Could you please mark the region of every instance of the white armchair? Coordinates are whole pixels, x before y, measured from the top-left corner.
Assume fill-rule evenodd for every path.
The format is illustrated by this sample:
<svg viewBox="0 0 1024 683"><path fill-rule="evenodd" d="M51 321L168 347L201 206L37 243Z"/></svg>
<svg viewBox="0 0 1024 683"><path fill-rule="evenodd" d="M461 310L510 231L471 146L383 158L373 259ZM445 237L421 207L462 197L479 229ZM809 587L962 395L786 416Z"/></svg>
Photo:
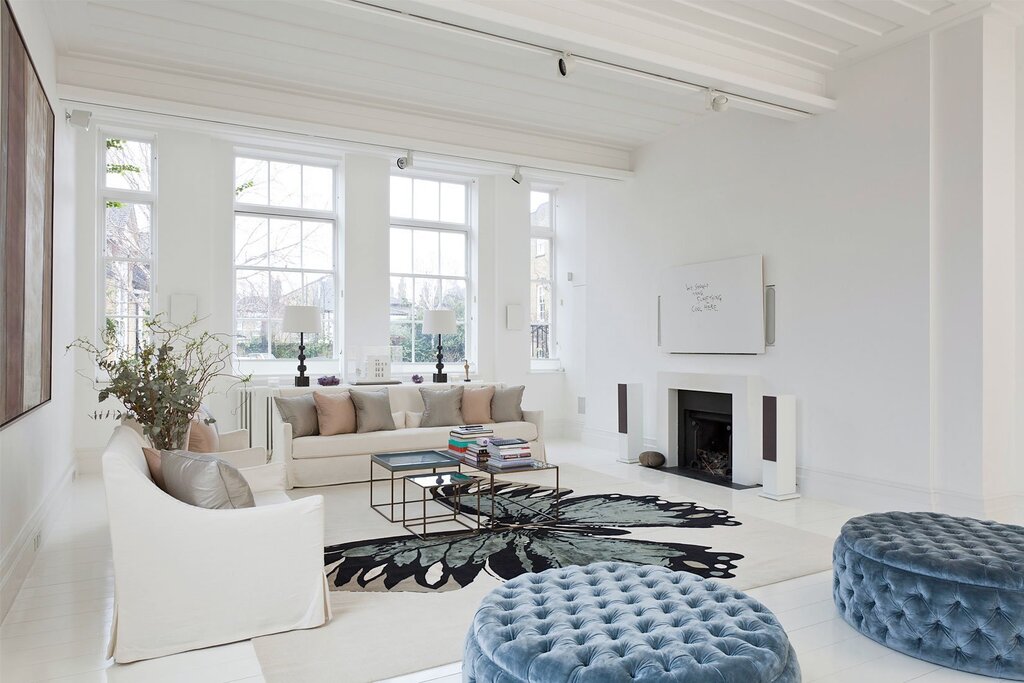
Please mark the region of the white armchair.
<svg viewBox="0 0 1024 683"><path fill-rule="evenodd" d="M284 494L285 472L280 462L241 470L255 493L256 507L236 510L208 510L185 504L166 494L152 482L142 450L143 438L129 427L117 426L102 458L114 559L116 599L108 654L123 663L252 638L273 633L320 626L331 618L323 559L323 496L313 496L293 501Z"/></svg>

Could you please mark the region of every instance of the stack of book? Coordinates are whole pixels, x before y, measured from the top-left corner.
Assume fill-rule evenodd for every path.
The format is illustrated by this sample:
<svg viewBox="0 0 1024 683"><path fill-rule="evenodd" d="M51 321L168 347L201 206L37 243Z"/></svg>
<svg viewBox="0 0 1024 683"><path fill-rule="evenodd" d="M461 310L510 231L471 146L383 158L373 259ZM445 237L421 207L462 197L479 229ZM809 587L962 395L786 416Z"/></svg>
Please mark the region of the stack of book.
<svg viewBox="0 0 1024 683"><path fill-rule="evenodd" d="M449 453L458 457L467 457L471 447L478 446L478 441L494 434L492 430L481 425L463 425L451 430L449 434L449 440L448 447Z"/></svg>
<svg viewBox="0 0 1024 683"><path fill-rule="evenodd" d="M482 439L469 445L465 453L461 456L463 460L473 465L481 465L489 462L489 450L485 439Z"/></svg>
<svg viewBox="0 0 1024 683"><path fill-rule="evenodd" d="M526 466L533 463L531 450L528 442L522 439L491 439L486 440L490 464L499 468L513 468Z"/></svg>

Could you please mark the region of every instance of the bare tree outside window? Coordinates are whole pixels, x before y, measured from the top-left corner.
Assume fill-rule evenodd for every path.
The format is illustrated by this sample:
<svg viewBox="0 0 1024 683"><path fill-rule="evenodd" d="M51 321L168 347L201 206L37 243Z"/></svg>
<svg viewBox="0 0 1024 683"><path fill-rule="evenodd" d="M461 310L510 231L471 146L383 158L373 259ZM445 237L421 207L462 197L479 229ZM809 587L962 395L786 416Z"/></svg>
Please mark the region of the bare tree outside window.
<svg viewBox="0 0 1024 683"><path fill-rule="evenodd" d="M307 359L335 358L335 324L337 307L335 297L336 270L335 167L240 156L236 158L234 243L235 289L235 350L240 359L295 358L298 354L299 335L280 331L284 307L290 305L316 305L323 313L323 333L305 337Z"/></svg>
<svg viewBox="0 0 1024 683"><path fill-rule="evenodd" d="M115 330L120 344L129 351L136 351L147 333L144 323L152 314L154 223L153 209L155 200L154 173L155 155L152 141L104 136L104 180L101 192L104 232L102 260L103 295L102 318L104 328Z"/></svg>

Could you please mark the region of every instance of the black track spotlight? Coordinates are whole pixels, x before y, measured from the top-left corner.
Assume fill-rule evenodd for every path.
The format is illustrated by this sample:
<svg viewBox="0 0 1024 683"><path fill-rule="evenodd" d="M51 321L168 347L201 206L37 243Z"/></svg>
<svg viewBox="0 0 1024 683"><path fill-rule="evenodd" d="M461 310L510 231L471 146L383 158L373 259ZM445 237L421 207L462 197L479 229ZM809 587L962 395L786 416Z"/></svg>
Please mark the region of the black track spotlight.
<svg viewBox="0 0 1024 683"><path fill-rule="evenodd" d="M518 165L514 167L514 171L511 177L512 181L517 184L521 184L523 180L520 167Z"/></svg>
<svg viewBox="0 0 1024 683"><path fill-rule="evenodd" d="M401 170L404 170L413 167L413 154L412 149L406 152L405 156L401 156L397 158L396 163L397 167Z"/></svg>

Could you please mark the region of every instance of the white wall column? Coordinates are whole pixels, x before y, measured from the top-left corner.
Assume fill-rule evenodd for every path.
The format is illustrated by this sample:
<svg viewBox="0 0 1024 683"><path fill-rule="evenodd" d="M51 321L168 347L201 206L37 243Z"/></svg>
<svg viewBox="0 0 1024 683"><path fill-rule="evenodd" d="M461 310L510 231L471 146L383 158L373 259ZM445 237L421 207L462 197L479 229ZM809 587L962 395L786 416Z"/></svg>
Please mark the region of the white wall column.
<svg viewBox="0 0 1024 683"><path fill-rule="evenodd" d="M366 346L387 346L390 340L389 317L389 229L390 221L389 192L390 174L389 161L382 157L351 154L345 156L344 177L344 201L343 250L341 261L344 265L344 342L343 352L347 379L352 380L355 364L361 362Z"/></svg>

